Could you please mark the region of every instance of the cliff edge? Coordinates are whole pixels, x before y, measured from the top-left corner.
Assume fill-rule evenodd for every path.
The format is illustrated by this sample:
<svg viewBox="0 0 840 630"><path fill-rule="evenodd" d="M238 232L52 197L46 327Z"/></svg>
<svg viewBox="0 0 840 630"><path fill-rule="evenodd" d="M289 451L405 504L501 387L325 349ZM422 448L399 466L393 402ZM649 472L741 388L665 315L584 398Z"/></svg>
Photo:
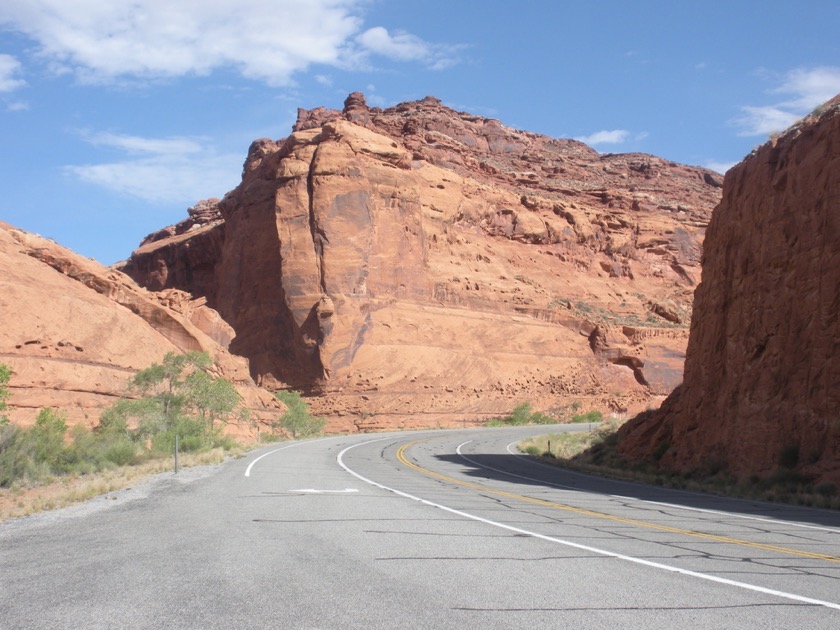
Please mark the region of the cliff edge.
<svg viewBox="0 0 840 630"><path fill-rule="evenodd" d="M722 202L713 213L704 244L701 282L696 291L683 383L658 410L640 415L621 429L619 452L632 459L654 461L663 468L682 472L726 469L737 476L768 476L781 467L797 470L817 482L831 482L840 487L840 209L840 95L784 133L760 147L726 175Z"/></svg>

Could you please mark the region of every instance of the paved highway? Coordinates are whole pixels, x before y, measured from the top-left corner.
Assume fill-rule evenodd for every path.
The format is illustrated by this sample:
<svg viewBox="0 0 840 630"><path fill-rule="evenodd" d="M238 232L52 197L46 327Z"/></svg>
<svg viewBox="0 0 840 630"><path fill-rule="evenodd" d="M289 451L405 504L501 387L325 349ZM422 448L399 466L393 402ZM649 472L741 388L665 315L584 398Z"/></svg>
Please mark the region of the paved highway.
<svg viewBox="0 0 840 630"><path fill-rule="evenodd" d="M517 454L512 444L525 436L547 432L545 427L520 428L358 435L273 445L200 475L189 470L166 475L150 486L93 500L84 506L0 525L0 628L670 628L840 628L840 514L668 490L586 476L544 465Z"/></svg>

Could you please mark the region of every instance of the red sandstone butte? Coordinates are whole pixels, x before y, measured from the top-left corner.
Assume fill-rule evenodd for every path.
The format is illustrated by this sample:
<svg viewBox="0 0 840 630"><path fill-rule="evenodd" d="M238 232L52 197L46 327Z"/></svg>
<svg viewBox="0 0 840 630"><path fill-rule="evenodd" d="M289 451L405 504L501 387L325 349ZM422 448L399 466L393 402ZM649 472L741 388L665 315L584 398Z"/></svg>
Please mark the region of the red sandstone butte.
<svg viewBox="0 0 840 630"><path fill-rule="evenodd" d="M680 380L693 294L699 278L701 245L710 212L721 196L718 174L644 154L601 154L577 141L556 139L507 127L498 121L452 110L433 97L381 109L368 107L362 94L353 93L342 109L299 110L297 124L288 138L255 140L248 151L241 184L221 200L200 203L185 221L149 236L120 268L149 290L179 289L206 300L236 332L229 349L247 358L255 380L268 388L294 387L310 394L313 410L329 417L333 431L460 424L505 413L524 400L543 410L575 402L591 408L621 412L663 399Z"/></svg>
<svg viewBox="0 0 840 630"><path fill-rule="evenodd" d="M723 469L741 476L771 474L784 464L816 480L840 485L840 193L840 95L784 133L760 147L726 175L722 201L713 214L704 245L702 280L696 294L683 383L658 410L640 415L621 429L620 452L633 459L657 460L663 468L681 471Z"/></svg>

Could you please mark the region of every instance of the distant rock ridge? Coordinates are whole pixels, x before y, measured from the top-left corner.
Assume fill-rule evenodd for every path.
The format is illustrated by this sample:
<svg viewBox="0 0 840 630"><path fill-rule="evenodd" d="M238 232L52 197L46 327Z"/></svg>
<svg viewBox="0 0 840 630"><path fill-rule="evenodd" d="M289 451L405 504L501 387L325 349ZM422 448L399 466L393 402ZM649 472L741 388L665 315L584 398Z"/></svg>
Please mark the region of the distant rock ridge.
<svg viewBox="0 0 840 630"><path fill-rule="evenodd" d="M768 476L780 469L792 469L818 482L840 484L840 228L840 94L787 131L764 144L726 174L723 199L712 215L704 246L702 281L697 289L683 383L658 410L642 414L622 428L620 451L630 458L658 463L664 469L683 471L727 471L739 476Z"/></svg>
<svg viewBox="0 0 840 630"><path fill-rule="evenodd" d="M666 395L678 383L705 227L720 194L719 174L642 154L600 154L582 143L511 129L498 121L453 110L433 96L383 109L368 106L362 93L349 94L342 109L300 109L292 134L280 140L258 139L249 147L241 184L219 201L205 202L183 222L150 235L120 268L151 291L176 288L204 298L236 332L230 350L248 358L254 378L268 387L294 387L318 395L312 406L331 418L333 428L351 430L431 424L499 415L526 399L545 409L575 401L621 412ZM598 344L589 343L597 328Z"/></svg>

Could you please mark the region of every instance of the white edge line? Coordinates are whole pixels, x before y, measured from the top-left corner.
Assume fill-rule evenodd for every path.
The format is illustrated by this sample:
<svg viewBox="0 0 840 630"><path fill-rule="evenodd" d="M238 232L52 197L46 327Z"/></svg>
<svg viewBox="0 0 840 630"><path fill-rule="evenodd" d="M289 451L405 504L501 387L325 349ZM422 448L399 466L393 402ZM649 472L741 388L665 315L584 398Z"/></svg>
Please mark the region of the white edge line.
<svg viewBox="0 0 840 630"><path fill-rule="evenodd" d="M642 499L622 495L610 494L606 496L623 500L628 500L680 510L692 511L734 518L821 531L840 535L840 529L811 525L780 519L773 519L716 510ZM459 449L469 441L457 446L456 453L474 465L512 476L532 481L536 481L549 486L580 491L579 487L570 486L548 482L500 470L480 464L463 455ZM520 440L507 445L506 450L512 455L531 461L536 465L554 468L554 466L531 460L528 456L512 451L511 447L517 444ZM563 469L577 476L586 476L585 474L573 470ZM615 480L626 484L623 480Z"/></svg>
<svg viewBox="0 0 840 630"><path fill-rule="evenodd" d="M466 518L496 527L558 544L641 565L718 583L791 600L840 610L840 604L811 598L719 577L612 552L552 537L491 520L439 504L389 487L369 479L350 469L343 461L344 454L353 448L372 443L362 442L347 447L338 454L337 463L346 471L358 479L368 484L420 503Z"/></svg>
<svg viewBox="0 0 840 630"><path fill-rule="evenodd" d="M295 443L284 446L273 450L263 454L253 460L248 466L244 474L245 477L249 477L251 471L253 467L257 462L263 458L283 450L301 445L309 442L295 442Z"/></svg>

